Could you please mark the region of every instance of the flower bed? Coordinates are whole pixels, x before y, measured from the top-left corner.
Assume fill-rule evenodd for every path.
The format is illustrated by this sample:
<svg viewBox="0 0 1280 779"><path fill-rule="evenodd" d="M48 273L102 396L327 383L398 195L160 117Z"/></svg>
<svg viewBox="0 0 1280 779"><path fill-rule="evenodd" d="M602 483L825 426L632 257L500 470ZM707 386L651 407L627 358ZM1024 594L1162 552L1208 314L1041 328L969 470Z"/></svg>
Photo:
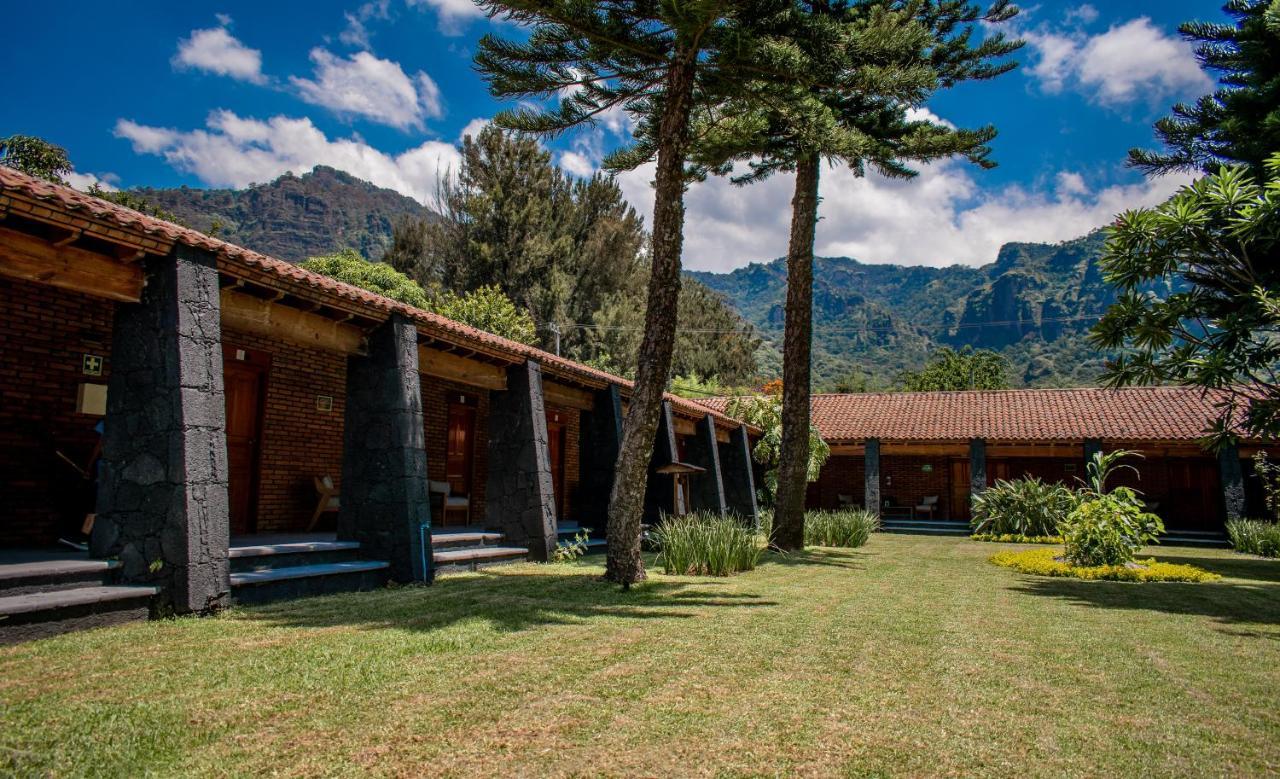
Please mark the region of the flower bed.
<svg viewBox="0 0 1280 779"><path fill-rule="evenodd" d="M1068 577L1089 580L1098 580L1140 582L1205 582L1219 580L1221 576L1190 565L1159 562L1154 559L1140 560L1128 565L1074 566L1062 559L1060 549L1031 549L1027 550L999 552L990 558L991 563L1001 566L1011 568L1022 573L1053 577Z"/></svg>
<svg viewBox="0 0 1280 779"><path fill-rule="evenodd" d="M1033 536L1017 534L980 533L969 536L971 540L982 542L1034 544L1062 544L1064 539L1060 536Z"/></svg>

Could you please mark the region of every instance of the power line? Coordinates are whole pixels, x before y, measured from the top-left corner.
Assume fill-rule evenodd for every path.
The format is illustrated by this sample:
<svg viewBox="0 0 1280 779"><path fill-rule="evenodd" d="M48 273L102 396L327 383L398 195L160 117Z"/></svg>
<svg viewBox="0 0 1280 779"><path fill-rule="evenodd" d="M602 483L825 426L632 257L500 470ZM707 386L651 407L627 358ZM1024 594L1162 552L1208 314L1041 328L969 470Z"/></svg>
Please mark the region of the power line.
<svg viewBox="0 0 1280 779"><path fill-rule="evenodd" d="M908 324L899 326L866 327L848 326L825 327L820 324L814 324L814 332L841 333L889 333L912 329L926 332L935 331L948 331L992 327L1002 327L1027 325L1036 326L1048 323L1061 323L1079 321L1095 321L1101 318L1102 314L1091 314L1059 317L1045 317L1038 320L1002 320L987 322L974 322L953 324L919 325ZM643 326L618 325L606 325L583 323L569 323L561 327L585 330L631 331L644 331ZM741 333L742 329L708 328L677 328L675 332L690 334L734 334Z"/></svg>

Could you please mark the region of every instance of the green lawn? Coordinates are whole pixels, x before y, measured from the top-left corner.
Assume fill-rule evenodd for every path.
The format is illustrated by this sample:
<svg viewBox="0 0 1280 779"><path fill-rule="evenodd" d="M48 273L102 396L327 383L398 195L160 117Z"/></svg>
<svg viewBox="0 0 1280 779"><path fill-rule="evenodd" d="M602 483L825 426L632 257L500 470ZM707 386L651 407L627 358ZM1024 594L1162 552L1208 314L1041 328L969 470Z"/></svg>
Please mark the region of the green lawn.
<svg viewBox="0 0 1280 779"><path fill-rule="evenodd" d="M1030 578L985 562L998 544L877 534L864 549L768 558L758 571L728 579L682 579L658 575L629 595L596 582L600 564L525 566L445 579L433 588L407 588L235 610L221 617L131 625L0 649L0 774L138 774L649 775L1258 775L1280 771L1280 563L1215 551L1164 549L1161 558L1195 563L1228 577L1212 584L1130 584Z"/></svg>

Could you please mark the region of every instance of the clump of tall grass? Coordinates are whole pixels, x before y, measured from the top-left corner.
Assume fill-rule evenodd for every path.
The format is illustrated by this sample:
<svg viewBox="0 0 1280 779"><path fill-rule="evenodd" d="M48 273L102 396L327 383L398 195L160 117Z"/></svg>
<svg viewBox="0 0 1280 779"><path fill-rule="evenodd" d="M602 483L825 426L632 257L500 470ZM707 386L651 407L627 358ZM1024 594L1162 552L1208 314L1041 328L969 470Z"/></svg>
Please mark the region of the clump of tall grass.
<svg viewBox="0 0 1280 779"><path fill-rule="evenodd" d="M869 539L871 533L879 529L879 518L871 512L859 509L845 509L830 511L824 510L807 512L805 520L805 544L809 546L840 547L854 548L864 545Z"/></svg>
<svg viewBox="0 0 1280 779"><path fill-rule="evenodd" d="M708 512L697 512L679 517L666 517L650 534L659 549L658 561L666 574L683 575L725 576L755 568L764 551L757 538L755 530L734 517L726 517Z"/></svg>
<svg viewBox="0 0 1280 779"><path fill-rule="evenodd" d="M1226 530L1235 551L1267 557L1280 557L1280 523L1250 519L1229 520L1226 524Z"/></svg>

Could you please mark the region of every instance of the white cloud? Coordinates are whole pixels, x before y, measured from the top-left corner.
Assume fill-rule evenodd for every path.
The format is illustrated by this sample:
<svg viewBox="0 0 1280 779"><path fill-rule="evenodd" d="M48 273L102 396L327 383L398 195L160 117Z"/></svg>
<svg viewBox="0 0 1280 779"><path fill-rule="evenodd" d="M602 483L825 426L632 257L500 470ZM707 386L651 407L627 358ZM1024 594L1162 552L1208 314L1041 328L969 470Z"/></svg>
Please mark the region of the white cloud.
<svg viewBox="0 0 1280 779"><path fill-rule="evenodd" d="M824 256L850 256L866 262L938 266L954 264L980 265L993 261L1001 244L1012 241L1054 242L1077 237L1106 224L1121 210L1160 203L1190 179L1173 175L1130 185L1114 185L1091 191L1078 174L1068 172L1057 180L1054 192L1030 191L1013 185L984 195L963 162L952 160L924 166L916 180L890 180L874 174L858 179L845 168L823 168L816 252ZM747 187L735 187L721 177L691 186L687 192L684 259L690 268L724 271L754 261L783 256L787 249L793 176L780 175ZM618 177L626 197L647 219L651 218L653 164Z"/></svg>
<svg viewBox="0 0 1280 779"><path fill-rule="evenodd" d="M344 14L347 24L346 28L339 34L339 40L343 43L357 48L366 49L370 48L370 34L366 24L373 19L389 19L389 0L372 0L361 5L355 12L348 12Z"/></svg>
<svg viewBox="0 0 1280 779"><path fill-rule="evenodd" d="M454 36L461 35L470 21L485 16L482 10L471 0L407 0L408 5L418 7L430 7L437 13L439 30L444 34Z"/></svg>
<svg viewBox="0 0 1280 779"><path fill-rule="evenodd" d="M1212 90L1213 82L1199 67L1190 44L1158 28L1146 17L1141 17L1111 27L1105 32L1090 36L1078 26L1067 29L1053 29L1045 25L1019 32L1036 56L1035 63L1026 72L1038 81L1045 92L1057 93L1069 87L1087 95L1093 102L1108 106L1118 106L1143 101L1153 104L1163 103L1171 96L1195 96ZM1096 18L1096 9L1084 5L1067 17L1086 23Z"/></svg>
<svg viewBox="0 0 1280 779"><path fill-rule="evenodd" d="M261 71L262 61L261 51L246 46L230 34L226 28L231 19L224 15L219 15L220 27L193 30L189 37L180 40L177 52L172 59L173 66L180 69L194 69L221 75L256 84L264 84L268 81Z"/></svg>
<svg viewBox="0 0 1280 779"><path fill-rule="evenodd" d="M410 78L397 62L381 59L366 51L359 51L343 59L322 48L314 48L309 55L315 66L315 81L291 76L290 81L304 100L344 115L354 115L402 129L421 129L425 119L443 116L443 107L439 88L427 74L420 71Z"/></svg>
<svg viewBox="0 0 1280 779"><path fill-rule="evenodd" d="M158 155L179 170L193 174L208 186L243 188L253 182L270 181L287 171L304 172L318 165L328 165L428 204L433 200L438 176L445 176L457 168L459 153L453 145L432 140L396 155L386 154L357 139L329 139L307 118L273 117L266 121L241 117L230 111L220 110L210 113L205 128L186 131L142 125L123 118L116 123L115 134L132 142L135 152Z"/></svg>
<svg viewBox="0 0 1280 779"><path fill-rule="evenodd" d="M955 124L937 115L927 108L923 107L909 107L906 111L906 119L909 121L926 121L949 128L955 129Z"/></svg>
<svg viewBox="0 0 1280 779"><path fill-rule="evenodd" d="M558 157L558 166L570 174L585 178L592 176L596 171L596 164L586 155L576 151L563 151Z"/></svg>
<svg viewBox="0 0 1280 779"><path fill-rule="evenodd" d="M490 124L491 120L483 118L473 118L463 127L458 136L458 141L460 144L466 136L477 137L481 131Z"/></svg>
<svg viewBox="0 0 1280 779"><path fill-rule="evenodd" d="M1087 3L1074 8L1068 9L1064 16L1067 23L1079 23L1085 25L1091 24L1098 19L1099 13L1093 5Z"/></svg>
<svg viewBox="0 0 1280 779"><path fill-rule="evenodd" d="M100 175L72 171L62 176L68 185L77 190L87 191L95 185L104 191L116 191L117 187L112 183L118 181L118 177L110 173Z"/></svg>

